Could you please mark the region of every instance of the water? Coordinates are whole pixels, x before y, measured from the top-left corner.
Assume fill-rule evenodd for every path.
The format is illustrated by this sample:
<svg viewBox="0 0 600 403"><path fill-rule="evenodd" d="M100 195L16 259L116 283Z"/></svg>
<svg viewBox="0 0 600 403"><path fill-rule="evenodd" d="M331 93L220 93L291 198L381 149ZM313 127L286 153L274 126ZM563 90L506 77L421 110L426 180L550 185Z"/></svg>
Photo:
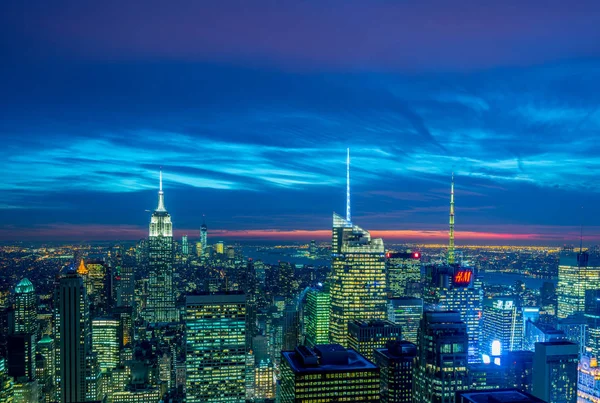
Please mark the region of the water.
<svg viewBox="0 0 600 403"><path fill-rule="evenodd" d="M520 280L524 282L527 288L534 289L538 289L542 287L543 283L548 282L552 282L556 287L557 283L557 278L552 278L548 279L538 278L531 277L526 275L509 273L485 273L483 276L483 280L484 284L491 285L501 285L512 286L516 281Z"/></svg>

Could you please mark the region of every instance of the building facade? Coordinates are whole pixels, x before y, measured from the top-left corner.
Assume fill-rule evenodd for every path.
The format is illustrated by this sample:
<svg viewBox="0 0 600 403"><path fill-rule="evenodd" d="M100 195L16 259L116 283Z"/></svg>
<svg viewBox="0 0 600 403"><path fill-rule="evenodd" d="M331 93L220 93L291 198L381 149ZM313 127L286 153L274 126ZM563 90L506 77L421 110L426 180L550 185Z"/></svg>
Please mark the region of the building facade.
<svg viewBox="0 0 600 403"><path fill-rule="evenodd" d="M541 342L535 345L533 376L533 395L543 400L548 403L573 403L577 402L577 374L579 351L577 344L568 341Z"/></svg>
<svg viewBox="0 0 600 403"><path fill-rule="evenodd" d="M370 320L366 321L358 320L354 320L348 323L348 346L353 349L366 358L373 362L374 350L385 347L388 342L393 341L401 340L401 327L396 323L386 320Z"/></svg>
<svg viewBox="0 0 600 403"><path fill-rule="evenodd" d="M558 303L557 318L564 319L571 315L584 312L585 308L585 294L586 290L600 289L600 256L594 253L590 253L583 251L563 250L560 255L560 259L558 271L558 283L556 292Z"/></svg>
<svg viewBox="0 0 600 403"><path fill-rule="evenodd" d="M376 349L374 353L374 362L380 369L381 403L412 403L413 399L412 392L414 361L417 355L417 345L406 341L395 341L387 343L386 348Z"/></svg>

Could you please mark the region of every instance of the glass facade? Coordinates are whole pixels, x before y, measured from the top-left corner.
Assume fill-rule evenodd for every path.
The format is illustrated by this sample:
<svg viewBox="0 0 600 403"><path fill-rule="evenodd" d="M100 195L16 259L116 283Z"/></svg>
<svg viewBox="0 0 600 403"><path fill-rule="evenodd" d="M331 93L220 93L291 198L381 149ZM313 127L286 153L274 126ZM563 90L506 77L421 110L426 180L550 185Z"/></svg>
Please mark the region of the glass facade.
<svg viewBox="0 0 600 403"><path fill-rule="evenodd" d="M369 232L351 223L340 216L334 213L332 237L332 269L330 281L331 308L330 315L330 341L347 347L347 323L355 319L387 319L387 312L385 254L384 245L382 239L371 239Z"/></svg>
<svg viewBox="0 0 600 403"><path fill-rule="evenodd" d="M27 278L23 278L18 284L15 289L15 300L14 323L14 333L30 333L35 334L37 330L37 310L35 290L31 282Z"/></svg>
<svg viewBox="0 0 600 403"><path fill-rule="evenodd" d="M600 289L600 256L586 252L575 252L570 250L566 250L561 253L558 271L558 278L557 293L558 306L557 315L559 319L566 318L571 315L585 311L585 294L586 290Z"/></svg>
<svg viewBox="0 0 600 403"><path fill-rule="evenodd" d="M483 311L482 338L482 353L489 355L498 355L510 351L522 350L523 346L523 329L522 310L516 306L513 300L505 299L495 299L497 300L487 301ZM492 352L492 343L500 341L500 353Z"/></svg>
<svg viewBox="0 0 600 403"><path fill-rule="evenodd" d="M421 298L421 264L420 260L421 254L418 252L412 252L390 252L386 253L387 281L389 297L410 297Z"/></svg>
<svg viewBox="0 0 600 403"><path fill-rule="evenodd" d="M306 307L304 320L306 325L306 339L305 344L310 347L319 344L325 344L329 343L330 302L330 296L328 292L314 289L308 291L306 298Z"/></svg>
<svg viewBox="0 0 600 403"><path fill-rule="evenodd" d="M246 324L246 303L244 294L212 294L186 296L186 309L185 320L187 341L186 346L186 402L239 402L245 400L246 342L245 328Z"/></svg>
<svg viewBox="0 0 600 403"><path fill-rule="evenodd" d="M412 343L404 341L389 343L386 348L378 349L374 351L374 362L380 368L381 400L382 403L412 403L413 363L417 353L417 346Z"/></svg>
<svg viewBox="0 0 600 403"><path fill-rule="evenodd" d="M119 363L119 355L122 337L121 334L122 333L120 319L109 317L103 318L95 318L92 322L92 350L97 354L99 367L104 372L116 368Z"/></svg>
<svg viewBox="0 0 600 403"><path fill-rule="evenodd" d="M549 403L573 403L577 402L577 372L579 351L578 344L566 341L550 342L536 343L534 356L533 379L533 395Z"/></svg>
<svg viewBox="0 0 600 403"><path fill-rule="evenodd" d="M374 349L385 347L388 342L393 341L400 340L401 336L401 330L400 326L392 322L385 320L381 320L361 321L355 320L348 323L348 346L353 349L366 358L373 362Z"/></svg>
<svg viewBox="0 0 600 403"><path fill-rule="evenodd" d="M418 298L402 297L397 298L391 298L388 303L388 319L393 322L399 325L402 331L402 339L416 344L418 340L418 331L423 313L423 300Z"/></svg>

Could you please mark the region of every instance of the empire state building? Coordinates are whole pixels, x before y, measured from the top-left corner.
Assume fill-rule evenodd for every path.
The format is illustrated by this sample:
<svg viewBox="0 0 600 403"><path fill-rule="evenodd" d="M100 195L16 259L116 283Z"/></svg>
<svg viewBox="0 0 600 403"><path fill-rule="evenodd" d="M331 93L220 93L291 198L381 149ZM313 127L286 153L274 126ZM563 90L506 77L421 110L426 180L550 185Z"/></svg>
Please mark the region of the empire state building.
<svg viewBox="0 0 600 403"><path fill-rule="evenodd" d="M170 322L178 320L173 289L173 234L171 218L164 205L164 193L162 187L162 171L160 177L159 199L157 208L152 215L149 229L148 250L149 285L149 294L144 317L150 322Z"/></svg>

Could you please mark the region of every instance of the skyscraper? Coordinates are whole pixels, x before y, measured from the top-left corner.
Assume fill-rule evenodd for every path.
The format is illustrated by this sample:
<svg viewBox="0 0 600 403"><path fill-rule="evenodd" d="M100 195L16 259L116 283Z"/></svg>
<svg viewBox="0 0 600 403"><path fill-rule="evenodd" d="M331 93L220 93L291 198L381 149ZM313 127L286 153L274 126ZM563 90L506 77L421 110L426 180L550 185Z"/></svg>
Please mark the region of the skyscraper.
<svg viewBox="0 0 600 403"><path fill-rule="evenodd" d="M418 331L423 313L423 300L419 298L403 297L391 298L388 303L388 319L393 322L399 325L402 330L402 339L416 344L418 341Z"/></svg>
<svg viewBox="0 0 600 403"><path fill-rule="evenodd" d="M164 193L162 187L162 171L160 177L159 199L158 206L152 215L149 232L148 247L149 283L149 294L147 303L145 316L148 321L153 322L169 322L177 320L177 312L175 306L175 298L173 290L173 232L171 218L164 205Z"/></svg>
<svg viewBox="0 0 600 403"><path fill-rule="evenodd" d="M350 215L349 174L349 152L348 150L347 169L347 215L345 219L334 212L333 217L332 244L332 268L330 282L331 308L330 325L330 341L347 347L347 323L355 319L383 319L387 317L386 302L385 251L383 239L372 239L369 232L357 226L352 224Z"/></svg>
<svg viewBox="0 0 600 403"><path fill-rule="evenodd" d="M456 392L468 389L467 368L467 356L468 344L467 325L462 321L459 312L448 311L440 312L426 311L420 324L418 351L415 367L413 382L413 403L454 403Z"/></svg>
<svg viewBox="0 0 600 403"><path fill-rule="evenodd" d="M59 281L55 294L55 306L57 310L57 351L56 358L58 362L56 368L58 376L58 383L60 402L71 403L86 401L86 358L91 350L91 334L88 302L82 278L71 268Z"/></svg>
<svg viewBox="0 0 600 403"><path fill-rule="evenodd" d="M381 392L381 403L412 403L413 365L414 360L417 354L417 345L406 341L394 341L388 343L385 348L376 349L374 353L374 363L380 368Z"/></svg>
<svg viewBox="0 0 600 403"><path fill-rule="evenodd" d="M318 345L311 349L305 346L299 346L293 351L282 351L280 399L280 403L313 402L379 402L380 385L379 368L352 349L346 349L339 345L334 344L330 345Z"/></svg>
<svg viewBox="0 0 600 403"><path fill-rule="evenodd" d="M523 329L522 310L518 308L512 299L502 298L486 301L483 311L482 338L482 353L496 356L509 351L521 350L523 342ZM501 351L493 351L495 342Z"/></svg>
<svg viewBox="0 0 600 403"><path fill-rule="evenodd" d="M380 348L384 348L388 342L393 341L401 340L401 330L400 326L387 320L374 320L364 321L354 320L348 323L348 346L353 349L366 358L373 361L374 350Z"/></svg>
<svg viewBox="0 0 600 403"><path fill-rule="evenodd" d="M244 294L217 293L219 294L192 295L186 296L186 313L185 320L187 341L186 356L186 372L187 376L186 397L186 402L235 402L244 401L245 397L246 345L245 329L246 325L246 302Z"/></svg>
<svg viewBox="0 0 600 403"><path fill-rule="evenodd" d="M189 254L189 248L188 237L187 235L183 235L182 238L182 253L184 256L188 256Z"/></svg>
<svg viewBox="0 0 600 403"><path fill-rule="evenodd" d="M14 323L14 333L26 333L35 334L37 330L37 306L35 290L31 282L27 278L23 278L17 285L15 289L15 300Z"/></svg>
<svg viewBox="0 0 600 403"><path fill-rule="evenodd" d="M328 292L323 290L310 289L307 294L306 311L304 321L306 325L306 339L305 344L310 347L312 347L318 344L329 344L329 338L330 306L330 296Z"/></svg>
<svg viewBox="0 0 600 403"><path fill-rule="evenodd" d="M388 293L389 297L393 298L398 297L421 297L421 256L420 252L414 252L409 251L405 252L386 252L386 266Z"/></svg>
<svg viewBox="0 0 600 403"><path fill-rule="evenodd" d="M469 340L469 362L473 363L481 361L480 348L480 324L482 316L482 295L481 290L475 287L473 279L473 269L456 266L436 266L428 267L429 282L426 286L423 298L426 309L445 311L450 310L459 312L462 320L466 323Z"/></svg>
<svg viewBox="0 0 600 403"><path fill-rule="evenodd" d="M206 257L206 256L208 252L208 241L207 226L205 221L203 218L203 222L201 226L200 233L201 253L202 257Z"/></svg>
<svg viewBox="0 0 600 403"><path fill-rule="evenodd" d="M577 377L578 357L579 349L576 343L565 341L556 341L552 342L536 343L535 348L533 375L533 395L549 403L575 403L577 400Z"/></svg>
<svg viewBox="0 0 600 403"><path fill-rule="evenodd" d="M119 317L101 317L93 319L92 324L92 343L93 351L97 354L99 367L102 371L106 371L114 369L119 365L119 353L121 348L122 334L122 325Z"/></svg>
<svg viewBox="0 0 600 403"><path fill-rule="evenodd" d="M584 312L585 308L585 292L589 289L600 289L600 255L580 250L576 252L571 249L561 251L558 273L558 283L556 292L558 299L558 310L557 315L559 319L566 318L571 315Z"/></svg>

